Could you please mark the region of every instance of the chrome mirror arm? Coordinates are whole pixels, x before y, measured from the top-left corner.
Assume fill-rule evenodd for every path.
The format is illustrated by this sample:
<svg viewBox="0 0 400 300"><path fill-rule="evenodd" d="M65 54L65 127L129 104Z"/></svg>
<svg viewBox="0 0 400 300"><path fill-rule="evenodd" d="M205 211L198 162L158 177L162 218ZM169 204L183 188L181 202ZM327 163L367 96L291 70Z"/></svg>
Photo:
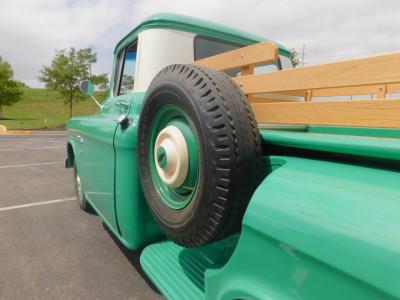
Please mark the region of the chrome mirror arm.
<svg viewBox="0 0 400 300"><path fill-rule="evenodd" d="M90 96L93 100L100 108L101 111L103 111L104 105L100 104L97 100L93 95L90 95Z"/></svg>

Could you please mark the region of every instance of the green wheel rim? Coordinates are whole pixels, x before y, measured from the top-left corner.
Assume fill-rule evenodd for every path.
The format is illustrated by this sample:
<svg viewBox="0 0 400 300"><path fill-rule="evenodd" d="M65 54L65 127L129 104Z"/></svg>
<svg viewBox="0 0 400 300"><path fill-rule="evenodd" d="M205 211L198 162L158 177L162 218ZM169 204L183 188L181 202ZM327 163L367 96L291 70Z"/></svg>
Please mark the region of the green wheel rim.
<svg viewBox="0 0 400 300"><path fill-rule="evenodd" d="M199 154L198 137L194 128L193 123L186 113L180 108L173 104L167 104L160 107L154 116L150 128L150 141L148 150L149 156L150 172L153 183L163 202L172 209L178 210L187 206L191 201L196 190L199 176ZM161 146L157 149L155 157L154 152L157 137L164 128L171 125L179 129L183 136L186 143L188 156L188 168L186 176L183 183L177 187L173 187L165 183L159 175L156 166L155 159L161 168L165 168L169 160L164 148Z"/></svg>

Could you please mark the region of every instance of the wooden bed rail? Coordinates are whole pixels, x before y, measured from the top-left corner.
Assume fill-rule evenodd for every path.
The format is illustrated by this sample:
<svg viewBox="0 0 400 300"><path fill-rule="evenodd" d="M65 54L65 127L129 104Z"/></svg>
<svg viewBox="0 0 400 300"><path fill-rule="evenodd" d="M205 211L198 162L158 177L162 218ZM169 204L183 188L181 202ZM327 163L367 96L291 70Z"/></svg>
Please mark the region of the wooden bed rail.
<svg viewBox="0 0 400 300"><path fill-rule="evenodd" d="M387 128L400 128L400 99L386 98L391 93L400 93L400 53L393 53L371 57L267 73L253 75L255 64L272 62L278 60L278 50L275 44L269 42L265 42L235 50L193 62L195 65L206 66L222 71L241 67L241 76L232 78L248 97L258 122L263 123L288 124L378 127ZM363 100L345 100L343 96L352 96L354 95L365 95ZM329 99L315 99L315 97L329 97Z"/></svg>

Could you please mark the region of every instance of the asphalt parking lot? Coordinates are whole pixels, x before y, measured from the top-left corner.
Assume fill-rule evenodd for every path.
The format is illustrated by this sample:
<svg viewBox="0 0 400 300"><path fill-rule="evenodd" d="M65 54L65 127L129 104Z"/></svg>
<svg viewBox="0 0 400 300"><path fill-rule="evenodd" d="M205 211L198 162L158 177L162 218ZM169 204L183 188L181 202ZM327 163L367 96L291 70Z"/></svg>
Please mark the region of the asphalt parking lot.
<svg viewBox="0 0 400 300"><path fill-rule="evenodd" d="M99 217L82 212L78 207L75 197L72 178L72 170L64 170L65 146L66 137L64 133L35 133L31 135L0 135L0 299L161 299L162 297L147 279L140 267L139 260L140 251L136 252L129 251L119 244L103 226Z"/></svg>

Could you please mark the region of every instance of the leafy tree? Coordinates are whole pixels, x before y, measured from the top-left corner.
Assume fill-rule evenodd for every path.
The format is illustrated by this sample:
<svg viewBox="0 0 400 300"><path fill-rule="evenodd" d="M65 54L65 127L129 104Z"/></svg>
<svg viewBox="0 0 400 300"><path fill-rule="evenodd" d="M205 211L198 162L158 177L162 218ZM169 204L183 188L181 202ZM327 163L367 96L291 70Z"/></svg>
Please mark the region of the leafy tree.
<svg viewBox="0 0 400 300"><path fill-rule="evenodd" d="M88 67L90 77L91 75L92 77L92 64L96 63L97 61L97 54L92 51L94 50L90 47L88 48L87 48L79 50L80 51L82 56L86 62Z"/></svg>
<svg viewBox="0 0 400 300"><path fill-rule="evenodd" d="M123 74L121 81L121 91L123 94L128 93L132 91L133 91L134 84L134 80L133 76L127 74Z"/></svg>
<svg viewBox="0 0 400 300"><path fill-rule="evenodd" d="M91 80L95 86L97 86L100 90L104 92L105 91L109 88L109 81L108 74L106 73L102 73L102 74L91 76Z"/></svg>
<svg viewBox="0 0 400 300"><path fill-rule="evenodd" d="M16 80L18 81L16 82L21 86L19 87L25 88L29 88L29 86L25 83L21 81Z"/></svg>
<svg viewBox="0 0 400 300"><path fill-rule="evenodd" d="M292 48L288 50L290 51L290 57L293 67L297 67L299 65L299 61L298 54L295 50L296 49Z"/></svg>
<svg viewBox="0 0 400 300"><path fill-rule="evenodd" d="M65 49L56 51L55 55L50 66L44 66L41 71L41 75L39 79L44 82L47 88L57 91L69 106L69 116L72 117L72 110L73 100L78 101L84 99L79 90L79 83L83 80L91 78L91 65L97 61L97 54L93 52L93 48L88 48L77 50L72 47L67 50Z"/></svg>
<svg viewBox="0 0 400 300"><path fill-rule="evenodd" d="M13 80L13 72L11 67L9 63L5 61L4 62L0 56L0 120L2 119L3 111L3 106L9 106L21 99L22 92L21 85L17 81Z"/></svg>

